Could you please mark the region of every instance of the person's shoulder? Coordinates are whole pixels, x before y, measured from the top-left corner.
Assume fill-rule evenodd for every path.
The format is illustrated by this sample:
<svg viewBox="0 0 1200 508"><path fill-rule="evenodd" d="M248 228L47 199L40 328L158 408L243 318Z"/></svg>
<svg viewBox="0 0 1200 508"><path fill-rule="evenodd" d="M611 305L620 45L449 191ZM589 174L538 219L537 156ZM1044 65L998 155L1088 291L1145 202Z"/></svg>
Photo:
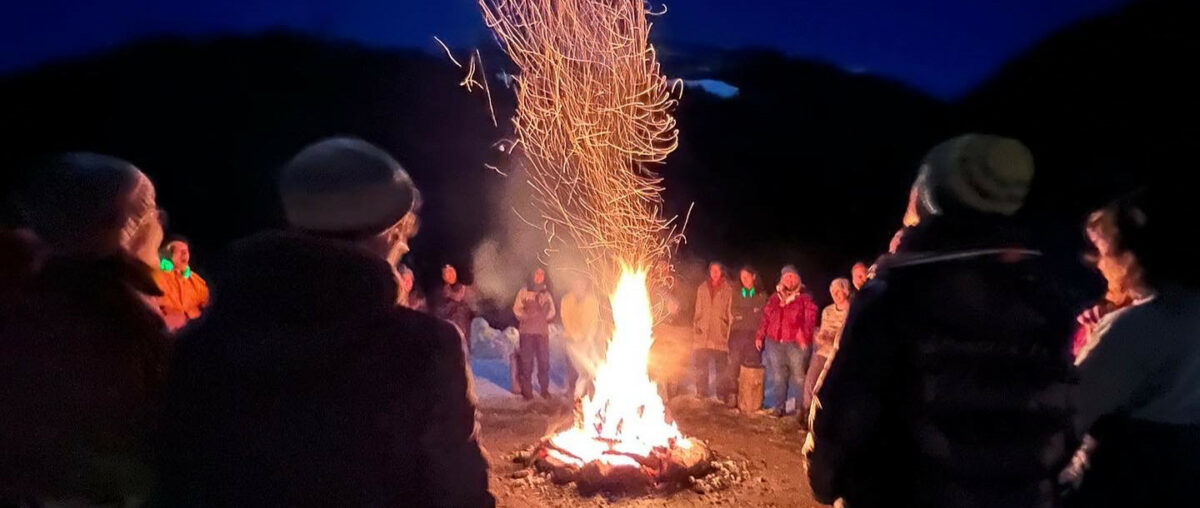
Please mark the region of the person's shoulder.
<svg viewBox="0 0 1200 508"><path fill-rule="evenodd" d="M398 329L397 333L403 335L394 342L402 346L426 346L440 349L447 347L462 348L464 338L471 330L459 330L454 324L439 318L431 316L427 313L413 310L406 307L397 305L389 314L389 321Z"/></svg>

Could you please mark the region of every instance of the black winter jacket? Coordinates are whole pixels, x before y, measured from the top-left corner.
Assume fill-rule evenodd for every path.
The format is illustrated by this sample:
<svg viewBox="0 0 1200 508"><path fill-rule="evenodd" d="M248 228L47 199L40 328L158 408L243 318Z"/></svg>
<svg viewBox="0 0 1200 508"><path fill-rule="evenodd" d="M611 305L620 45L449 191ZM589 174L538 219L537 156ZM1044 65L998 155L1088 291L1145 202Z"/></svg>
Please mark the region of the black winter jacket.
<svg viewBox="0 0 1200 508"><path fill-rule="evenodd" d="M852 305L843 336L819 390L808 457L811 485L818 500L829 503L842 496L852 508L881 506L946 507L1053 507L1059 504L1056 476L1072 452L1072 372L1070 353L1073 312L1063 304L1054 281L1036 253L1022 249L1018 236L1007 233L1007 224L956 224L935 219L907 234L902 251L882 265L879 275L866 285Z"/></svg>

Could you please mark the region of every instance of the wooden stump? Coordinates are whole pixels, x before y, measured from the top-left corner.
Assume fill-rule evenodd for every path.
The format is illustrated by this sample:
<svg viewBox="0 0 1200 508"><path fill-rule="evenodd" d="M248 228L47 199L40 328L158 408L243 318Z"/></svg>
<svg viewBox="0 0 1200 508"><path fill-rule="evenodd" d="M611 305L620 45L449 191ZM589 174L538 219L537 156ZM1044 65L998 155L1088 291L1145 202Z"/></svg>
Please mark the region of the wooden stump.
<svg viewBox="0 0 1200 508"><path fill-rule="evenodd" d="M515 394L520 394L521 392L519 377L519 360L518 353L515 352L510 355L510 391Z"/></svg>
<svg viewBox="0 0 1200 508"><path fill-rule="evenodd" d="M738 407L741 412L745 414L749 414L757 411L762 408L764 393L764 381L765 369L762 367L753 367L741 366L738 381Z"/></svg>

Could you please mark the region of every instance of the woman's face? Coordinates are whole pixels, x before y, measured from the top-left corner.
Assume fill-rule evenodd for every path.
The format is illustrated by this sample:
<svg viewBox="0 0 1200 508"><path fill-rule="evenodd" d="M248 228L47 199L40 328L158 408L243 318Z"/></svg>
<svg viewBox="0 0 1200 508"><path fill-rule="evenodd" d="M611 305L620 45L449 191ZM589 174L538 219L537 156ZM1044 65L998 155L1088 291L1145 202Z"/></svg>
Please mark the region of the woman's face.
<svg viewBox="0 0 1200 508"><path fill-rule="evenodd" d="M848 302L849 298L849 293L843 288L839 286L834 286L836 287L831 288L831 295L835 303L840 307L844 306Z"/></svg>
<svg viewBox="0 0 1200 508"><path fill-rule="evenodd" d="M1096 266L1107 282L1106 300L1112 303L1120 305L1125 303L1130 297L1127 286L1128 275L1135 261L1131 253L1114 254L1111 243L1108 239L1094 231L1090 230L1086 233L1098 254Z"/></svg>
<svg viewBox="0 0 1200 508"><path fill-rule="evenodd" d="M743 269L740 273L740 280L744 288L754 288L755 278L753 274Z"/></svg>

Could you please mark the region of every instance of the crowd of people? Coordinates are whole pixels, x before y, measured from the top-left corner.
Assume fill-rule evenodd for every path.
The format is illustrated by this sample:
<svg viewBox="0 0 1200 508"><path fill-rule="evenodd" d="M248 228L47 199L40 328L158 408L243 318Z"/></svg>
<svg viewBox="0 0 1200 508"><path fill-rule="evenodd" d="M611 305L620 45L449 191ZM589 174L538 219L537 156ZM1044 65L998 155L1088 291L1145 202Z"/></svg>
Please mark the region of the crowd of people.
<svg viewBox="0 0 1200 508"><path fill-rule="evenodd" d="M403 260L423 199L408 175L388 153L359 139L332 138L308 146L283 165L278 187L289 227L238 241L228 249L228 265L209 282L192 271L190 245L182 238L167 238L153 183L136 166L113 157L84 153L64 154L39 170L17 196L23 226L0 235L0 506L492 506L467 356L479 298L450 264L443 267L441 289L427 299ZM1034 180L1033 154L1017 140L970 133L931 149L913 183L901 228L875 264L858 263L828 286L831 304L821 309L795 266L784 266L771 292L751 265L740 268L735 281L720 262L711 262L689 318L669 301L667 321L686 328L694 393L734 407L763 398L738 382L748 372L769 372L767 411L782 418L790 408L808 431L804 448L810 483L817 501L852 506L1042 507L1071 506L1185 506L1199 494L1200 458L1200 269L1178 252L1176 241L1191 221L1177 189L1146 188L1092 213L1083 227L1108 290L1100 303L1081 312L1072 308L1046 255L1032 246L1019 214ZM523 398L550 397L550 325L560 320L569 356L566 394L575 398L588 390L587 374L607 335L604 302L583 276L559 299L550 292L545 269L535 268L512 302L520 340L513 358L514 389Z"/></svg>

